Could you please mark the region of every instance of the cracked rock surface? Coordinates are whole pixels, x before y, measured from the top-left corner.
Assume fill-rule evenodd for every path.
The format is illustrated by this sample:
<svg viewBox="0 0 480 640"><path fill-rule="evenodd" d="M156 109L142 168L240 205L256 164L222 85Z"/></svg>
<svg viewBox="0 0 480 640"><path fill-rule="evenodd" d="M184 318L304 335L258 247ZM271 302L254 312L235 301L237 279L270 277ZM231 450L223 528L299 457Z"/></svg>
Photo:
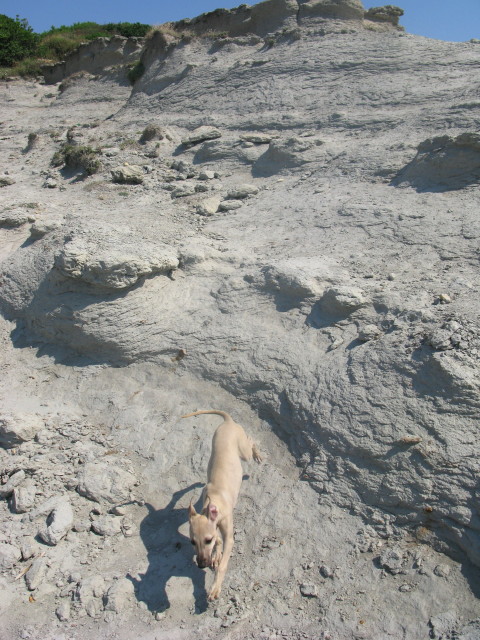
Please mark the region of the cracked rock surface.
<svg viewBox="0 0 480 640"><path fill-rule="evenodd" d="M479 44L441 42L407 34L398 28L395 6L366 15L359 0L314 1L270 0L185 21L124 53L140 55L146 71L131 88L118 61L126 42L92 44L113 65L91 71L78 69L59 85L17 80L2 84L1 162L0 257L0 637L39 640L100 638L275 640L478 638L480 541L478 412L480 339L478 101L471 71L478 63ZM235 546L220 599L209 605L205 595L214 577L194 564L186 519L190 499L198 508L218 416L181 420L183 414L209 408L227 410L258 444L265 463L247 466L235 517ZM100 150L97 173L54 168L50 161L66 140Z"/></svg>

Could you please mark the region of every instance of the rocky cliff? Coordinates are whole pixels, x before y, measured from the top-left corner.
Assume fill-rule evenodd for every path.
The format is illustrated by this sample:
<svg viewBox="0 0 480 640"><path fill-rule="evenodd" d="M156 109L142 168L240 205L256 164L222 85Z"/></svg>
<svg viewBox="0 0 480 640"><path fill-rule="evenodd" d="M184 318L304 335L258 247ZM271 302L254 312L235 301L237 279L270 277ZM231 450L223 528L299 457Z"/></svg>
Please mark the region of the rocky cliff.
<svg viewBox="0 0 480 640"><path fill-rule="evenodd" d="M202 624L206 637L255 638L478 638L477 566L480 562L480 524L478 504L479 314L478 245L479 107L472 71L478 64L478 44L440 42L406 34L397 25L401 11L392 6L366 12L358 0L317 1L271 0L160 27L146 42L141 53L142 74L131 88L123 79L116 56L63 82L60 89L30 82L3 85L4 208L0 215L3 331L2 380L4 509L2 536L8 608L26 598L17 577L33 556L43 578L26 584L39 609L31 638L46 638L44 625L55 613L72 637L84 638L100 619L102 635L191 638ZM258 441L267 461L245 480L236 516L236 545L222 601L213 609L204 607L203 573L195 567L184 538L185 509L205 475L215 419L199 418L192 426L178 417L197 408L226 409ZM19 621L11 614L5 628L18 630ZM23 553L22 540L34 545L32 556Z"/></svg>

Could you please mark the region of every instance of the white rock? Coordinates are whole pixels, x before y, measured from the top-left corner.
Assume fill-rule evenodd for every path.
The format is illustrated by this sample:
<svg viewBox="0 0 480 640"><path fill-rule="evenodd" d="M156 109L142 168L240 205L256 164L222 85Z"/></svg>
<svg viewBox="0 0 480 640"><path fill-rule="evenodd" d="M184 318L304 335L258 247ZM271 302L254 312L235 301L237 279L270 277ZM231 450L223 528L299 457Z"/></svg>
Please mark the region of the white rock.
<svg viewBox="0 0 480 640"><path fill-rule="evenodd" d="M46 576L47 570L47 565L46 560L43 556L33 561L32 565L26 574L25 579L28 589L32 591L38 588L43 582Z"/></svg>
<svg viewBox="0 0 480 640"><path fill-rule="evenodd" d="M0 571L3 571L9 569L17 563L22 557L21 550L17 547L11 544L4 542L0 542Z"/></svg>
<svg viewBox="0 0 480 640"><path fill-rule="evenodd" d="M112 536L116 534L121 532L122 528L120 519L114 516L110 515L105 515L94 519L92 522L92 530L99 535L106 536Z"/></svg>
<svg viewBox="0 0 480 640"><path fill-rule="evenodd" d="M4 485L0 485L0 498L6 498L10 496L14 492L15 488L22 484L25 480L26 476L24 470L19 470L10 476L8 480Z"/></svg>
<svg viewBox="0 0 480 640"><path fill-rule="evenodd" d="M130 472L123 467L123 462L110 456L108 461L97 461L87 463L80 472L78 476L78 492L91 500L98 502L104 500L112 504L116 504L124 502L129 499L130 492L136 482L136 477Z"/></svg>
<svg viewBox="0 0 480 640"><path fill-rule="evenodd" d="M63 601L57 608L55 612L57 617L60 621L64 622L69 620L71 615L71 609L70 605L68 601Z"/></svg>
<svg viewBox="0 0 480 640"><path fill-rule="evenodd" d="M212 126L201 126L196 129L189 135L182 139L182 144L186 146L192 146L201 142L214 139L221 137L221 132L216 128Z"/></svg>
<svg viewBox="0 0 480 640"><path fill-rule="evenodd" d="M341 287L329 288L324 294L321 300L322 309L329 313L334 314L349 314L365 305L367 302L363 291L356 287L342 286Z"/></svg>
<svg viewBox="0 0 480 640"><path fill-rule="evenodd" d="M208 216L214 215L218 211L221 201L220 197L211 197L204 200L196 206L196 210L198 214Z"/></svg>
<svg viewBox="0 0 480 640"><path fill-rule="evenodd" d="M34 506L36 494L36 486L33 481L28 480L21 486L14 488L11 504L12 510L16 513L25 513Z"/></svg>
<svg viewBox="0 0 480 640"><path fill-rule="evenodd" d="M143 183L144 179L144 172L141 166L133 165L121 165L116 167L111 170L112 178L113 182L121 184L139 184Z"/></svg>
<svg viewBox="0 0 480 640"><path fill-rule="evenodd" d="M38 431L44 428L44 424L43 420L39 415L31 413L18 413L14 414L10 413L5 413L0 415L0 446L8 447L12 447L26 441L33 439Z"/></svg>
<svg viewBox="0 0 480 640"><path fill-rule="evenodd" d="M130 602L133 600L134 592L134 586L130 580L124 578L114 582L107 592L106 599L105 610L119 613L125 610Z"/></svg>
<svg viewBox="0 0 480 640"><path fill-rule="evenodd" d="M249 184L245 183L246 184L241 184L228 191L227 198L230 199L244 199L254 195L258 194L259 188L253 184Z"/></svg>
<svg viewBox="0 0 480 640"><path fill-rule="evenodd" d="M39 535L43 541L52 546L57 545L64 536L71 530L73 523L73 511L69 501L64 498L58 500L54 508L48 515L47 524L46 528L40 528Z"/></svg>
<svg viewBox="0 0 480 640"><path fill-rule="evenodd" d="M243 202L236 200L224 200L220 203L219 208L219 210L222 211L229 212L227 211L232 211L238 209L242 206Z"/></svg>
<svg viewBox="0 0 480 640"><path fill-rule="evenodd" d="M112 289L124 289L132 286L142 277L160 273L166 273L178 267L178 259L175 251L166 245L140 242L124 246L113 246L107 247L97 245L94 240L89 240L79 237L67 243L61 252L56 256L55 265L66 276L83 281L96 286L100 286Z"/></svg>

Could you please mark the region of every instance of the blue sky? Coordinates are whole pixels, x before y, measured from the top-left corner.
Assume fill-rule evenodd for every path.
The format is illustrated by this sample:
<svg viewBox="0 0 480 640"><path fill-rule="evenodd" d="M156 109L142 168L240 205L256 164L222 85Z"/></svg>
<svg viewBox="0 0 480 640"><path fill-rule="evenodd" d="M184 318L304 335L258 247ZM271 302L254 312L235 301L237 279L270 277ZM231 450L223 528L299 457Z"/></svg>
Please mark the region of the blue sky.
<svg viewBox="0 0 480 640"><path fill-rule="evenodd" d="M219 7L230 8L240 5L243 0L144 0L138 4L127 0L0 0L0 12L14 18L17 14L22 18L26 18L35 31L40 32L47 30L52 26L70 25L75 22L92 21L100 23L113 22L140 22L150 24L158 24L187 17L192 17ZM401 21L407 32L443 40L462 41L480 37L480 0L399 0L375 2L364 0L365 8L387 4L396 4L405 10L405 14ZM248 4L257 4L253 0Z"/></svg>

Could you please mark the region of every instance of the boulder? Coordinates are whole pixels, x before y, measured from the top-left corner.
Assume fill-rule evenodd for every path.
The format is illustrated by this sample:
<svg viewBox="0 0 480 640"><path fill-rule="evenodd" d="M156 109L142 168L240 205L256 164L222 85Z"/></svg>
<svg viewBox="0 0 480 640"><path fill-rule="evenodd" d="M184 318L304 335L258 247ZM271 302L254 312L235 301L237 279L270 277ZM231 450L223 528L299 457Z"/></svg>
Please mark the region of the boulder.
<svg viewBox="0 0 480 640"><path fill-rule="evenodd" d="M22 443L33 439L38 431L44 428L44 424L43 420L39 415L31 413L10 413L0 415L0 446L7 447L13 447Z"/></svg>
<svg viewBox="0 0 480 640"><path fill-rule="evenodd" d="M121 165L123 166L118 166L112 169L111 172L113 182L121 184L142 184L144 180L144 172L141 166L134 165Z"/></svg>
<svg viewBox="0 0 480 640"><path fill-rule="evenodd" d="M130 493L136 482L136 477L129 471L124 468L124 463L118 459L110 457L108 461L102 461L88 462L83 468L78 475L78 483L77 492L95 502L100 502L104 500L112 504L121 503L129 499Z"/></svg>
<svg viewBox="0 0 480 640"><path fill-rule="evenodd" d="M200 126L191 133L184 138L181 141L184 146L190 147L205 141L220 138L222 134L216 127L212 126Z"/></svg>

